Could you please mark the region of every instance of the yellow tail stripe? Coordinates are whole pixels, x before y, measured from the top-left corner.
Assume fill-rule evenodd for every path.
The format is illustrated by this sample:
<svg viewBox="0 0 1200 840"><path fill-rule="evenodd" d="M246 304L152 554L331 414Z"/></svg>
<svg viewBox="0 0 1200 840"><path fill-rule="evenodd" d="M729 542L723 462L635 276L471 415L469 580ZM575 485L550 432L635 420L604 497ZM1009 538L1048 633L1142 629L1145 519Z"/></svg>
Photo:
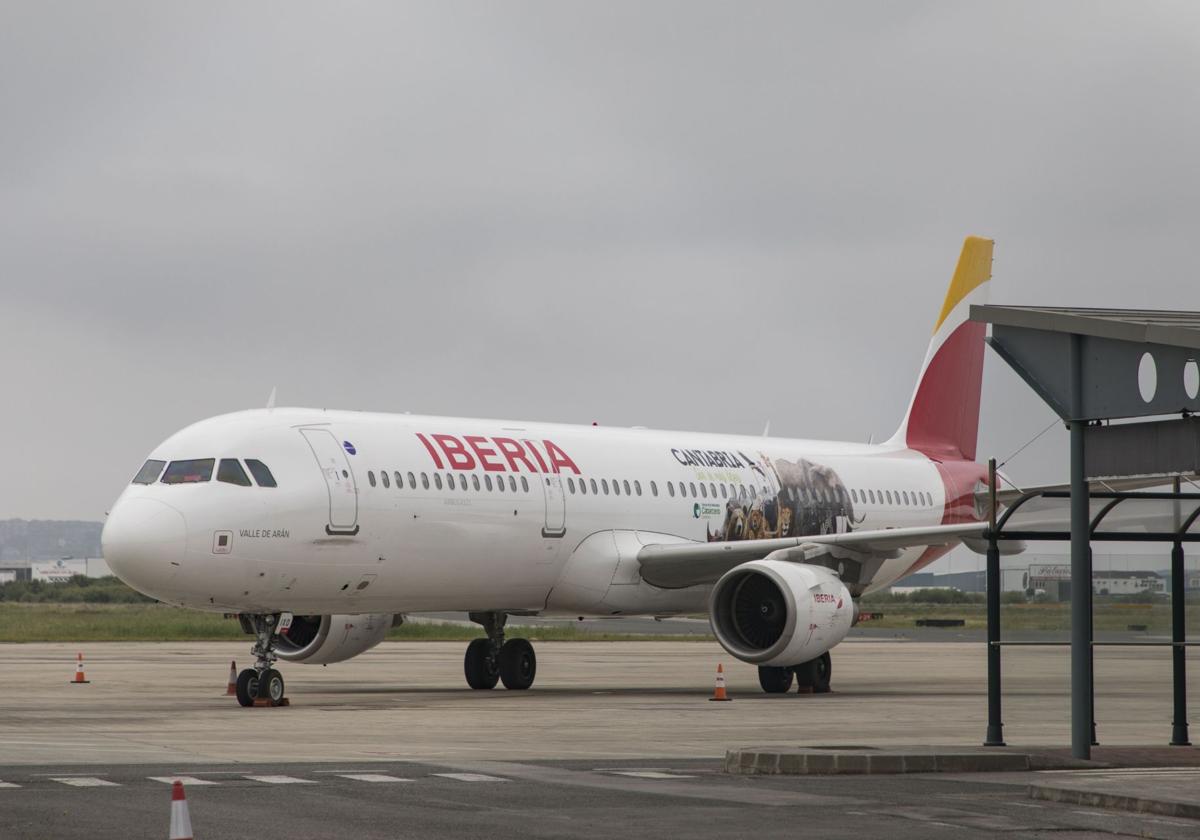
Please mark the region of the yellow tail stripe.
<svg viewBox="0 0 1200 840"><path fill-rule="evenodd" d="M990 279L994 241L974 236L970 236L965 239L962 251L946 296L942 310L934 328L934 334L939 330L945 320L957 305L973 290Z"/></svg>

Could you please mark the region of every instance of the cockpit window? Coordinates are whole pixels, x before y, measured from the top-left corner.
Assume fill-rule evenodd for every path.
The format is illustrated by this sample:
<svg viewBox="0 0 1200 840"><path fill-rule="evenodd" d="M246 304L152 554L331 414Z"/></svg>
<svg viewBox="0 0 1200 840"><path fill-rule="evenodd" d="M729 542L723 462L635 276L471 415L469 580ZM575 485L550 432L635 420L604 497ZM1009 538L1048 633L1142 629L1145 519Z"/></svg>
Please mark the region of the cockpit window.
<svg viewBox="0 0 1200 840"><path fill-rule="evenodd" d="M167 462L159 460L147 460L134 478L133 483L146 485L154 483L158 478Z"/></svg>
<svg viewBox="0 0 1200 840"><path fill-rule="evenodd" d="M255 459L246 459L245 462L255 480L260 487L267 487L272 488L277 487L277 483L268 467L262 461Z"/></svg>
<svg viewBox="0 0 1200 840"><path fill-rule="evenodd" d="M217 472L217 481L228 483L240 486L251 486L250 480L239 462L235 459L222 459L219 464Z"/></svg>
<svg viewBox="0 0 1200 840"><path fill-rule="evenodd" d="M206 482L211 480L215 458L178 461L174 461L169 464L161 479L162 483L171 484Z"/></svg>

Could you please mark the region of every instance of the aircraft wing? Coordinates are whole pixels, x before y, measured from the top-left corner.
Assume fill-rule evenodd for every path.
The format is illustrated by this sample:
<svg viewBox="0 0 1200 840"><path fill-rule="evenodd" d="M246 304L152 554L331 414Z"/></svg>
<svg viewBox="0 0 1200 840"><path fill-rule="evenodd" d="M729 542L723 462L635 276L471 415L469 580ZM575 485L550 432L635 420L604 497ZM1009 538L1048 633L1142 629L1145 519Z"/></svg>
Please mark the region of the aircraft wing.
<svg viewBox="0 0 1200 840"><path fill-rule="evenodd" d="M745 562L764 558L776 552L787 552L780 557L798 562L831 553L844 553L849 557L885 559L908 547L949 545L965 538L979 537L988 525L981 523L858 531L848 533L726 542L691 542L646 544L638 553L641 577L652 585L669 589L713 583L729 570Z"/></svg>

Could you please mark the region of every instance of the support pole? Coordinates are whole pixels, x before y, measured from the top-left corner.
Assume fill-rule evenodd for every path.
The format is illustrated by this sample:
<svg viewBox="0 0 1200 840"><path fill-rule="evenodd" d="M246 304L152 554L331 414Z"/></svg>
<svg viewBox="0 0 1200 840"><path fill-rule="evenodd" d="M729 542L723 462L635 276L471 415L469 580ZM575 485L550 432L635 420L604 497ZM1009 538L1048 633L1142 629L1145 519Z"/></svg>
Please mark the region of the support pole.
<svg viewBox="0 0 1200 840"><path fill-rule="evenodd" d="M1091 754L1092 690L1090 607L1091 571L1089 559L1090 527L1089 502L1084 459L1086 422L1083 418L1083 336L1072 334L1070 345L1070 381L1071 389L1070 454L1071 614L1071 748L1073 758L1088 760Z"/></svg>
<svg viewBox="0 0 1200 840"><path fill-rule="evenodd" d="M996 530L996 462L993 457L988 463L990 512L986 568L987 632L988 725L984 746L1005 746L1002 733L1001 706L1000 592L1000 555Z"/></svg>
<svg viewBox="0 0 1200 840"><path fill-rule="evenodd" d="M1188 733L1187 712L1186 665L1185 592L1184 551L1182 543L1177 541L1173 546L1171 556L1171 574L1172 642L1174 712L1171 746L1190 746Z"/></svg>

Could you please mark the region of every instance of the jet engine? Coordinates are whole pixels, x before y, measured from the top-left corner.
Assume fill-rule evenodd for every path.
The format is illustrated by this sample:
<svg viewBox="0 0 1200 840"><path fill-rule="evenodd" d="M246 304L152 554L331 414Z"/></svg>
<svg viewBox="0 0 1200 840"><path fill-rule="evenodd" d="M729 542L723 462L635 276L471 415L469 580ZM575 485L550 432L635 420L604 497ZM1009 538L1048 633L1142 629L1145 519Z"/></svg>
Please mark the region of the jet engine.
<svg viewBox="0 0 1200 840"><path fill-rule="evenodd" d="M836 574L824 567L768 558L744 563L730 570L717 581L710 596L710 623L718 641L730 654L742 661L760 666L790 667L815 659L842 641L850 629L856 610L850 593Z"/></svg>
<svg viewBox="0 0 1200 840"><path fill-rule="evenodd" d="M280 660L309 664L327 664L346 660L375 646L382 641L391 627L402 622L402 616L389 614L367 614L363 615L295 615L287 631L281 632L278 637L276 652Z"/></svg>

